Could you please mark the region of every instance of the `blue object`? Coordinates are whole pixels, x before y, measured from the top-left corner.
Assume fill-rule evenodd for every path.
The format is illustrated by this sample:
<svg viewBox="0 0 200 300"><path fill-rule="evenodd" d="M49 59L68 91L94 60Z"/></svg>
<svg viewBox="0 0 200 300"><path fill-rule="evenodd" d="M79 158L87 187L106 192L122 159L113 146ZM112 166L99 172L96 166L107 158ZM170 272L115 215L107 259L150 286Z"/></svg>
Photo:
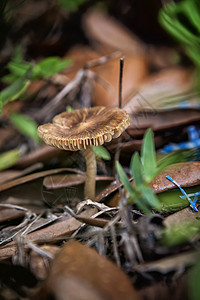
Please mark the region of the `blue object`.
<svg viewBox="0 0 200 300"><path fill-rule="evenodd" d="M191 208L192 208L197 212L198 210L196 206L197 198L196 196L194 199L195 200L192 200L182 187L174 180L169 176L166 176L166 178L175 184L180 190L184 196L184 198L185 198L189 201Z"/></svg>
<svg viewBox="0 0 200 300"><path fill-rule="evenodd" d="M186 194L190 197L194 197L192 196L196 197L199 197L200 196L200 192L194 192L196 193ZM182 198L187 198L184 196L179 196Z"/></svg>
<svg viewBox="0 0 200 300"><path fill-rule="evenodd" d="M167 154L173 151L183 149L190 149L200 147L200 129L195 127L196 126L190 125L187 130L188 134L188 141L183 142L176 144L169 144L164 147L163 148L161 151L162 153Z"/></svg>

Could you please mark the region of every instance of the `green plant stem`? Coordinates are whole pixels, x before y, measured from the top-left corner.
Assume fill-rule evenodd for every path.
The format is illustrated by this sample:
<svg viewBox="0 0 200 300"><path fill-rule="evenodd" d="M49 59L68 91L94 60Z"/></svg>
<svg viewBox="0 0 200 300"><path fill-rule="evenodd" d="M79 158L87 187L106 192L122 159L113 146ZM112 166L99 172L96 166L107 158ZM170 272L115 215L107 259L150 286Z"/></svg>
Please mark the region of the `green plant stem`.
<svg viewBox="0 0 200 300"><path fill-rule="evenodd" d="M96 169L97 171L96 163L96 159L94 151L92 146L89 146L88 148L84 150L84 154L86 162L86 173L85 188L84 195L85 193L85 198L88 199L95 200L95 194L96 176Z"/></svg>

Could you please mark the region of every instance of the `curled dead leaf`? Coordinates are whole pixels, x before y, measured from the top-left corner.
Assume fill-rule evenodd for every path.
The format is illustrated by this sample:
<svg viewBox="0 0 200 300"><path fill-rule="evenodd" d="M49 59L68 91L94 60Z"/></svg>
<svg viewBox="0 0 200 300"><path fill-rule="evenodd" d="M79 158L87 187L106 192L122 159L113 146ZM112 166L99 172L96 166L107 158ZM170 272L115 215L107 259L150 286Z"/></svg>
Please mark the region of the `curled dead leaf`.
<svg viewBox="0 0 200 300"><path fill-rule="evenodd" d="M173 183L166 179L167 175L171 177L183 187L188 187L198 185L200 184L200 164L199 160L194 162L190 162L178 163L170 166L165 169L159 174L156 177L152 182L151 185L155 193L159 193L169 189L173 189L177 187L173 184Z"/></svg>
<svg viewBox="0 0 200 300"><path fill-rule="evenodd" d="M167 105L167 100L170 103L168 108L173 107L177 105L176 101L178 96L182 95L182 98L186 96L183 94L194 89L194 83L195 79L193 70L179 67L173 67L159 72L150 76L141 84L137 93L130 94L127 104L124 108L129 114L139 111L164 110ZM193 101L197 103L197 94L195 99L194 97ZM171 100L169 98L173 96L175 97ZM192 104L190 100L190 105Z"/></svg>
<svg viewBox="0 0 200 300"><path fill-rule="evenodd" d="M118 106L118 102L119 68L119 59L115 59L110 61L106 65L99 66L95 68L95 70L100 78L107 82L108 86L107 90L103 85L97 82L94 88L93 97L93 105L100 105L112 107ZM131 93L136 92L139 85L143 82L146 77L148 73L148 66L147 61L144 55L140 54L131 54L123 53L125 56L124 68L123 73L123 79L122 102L123 107L127 102L128 97Z"/></svg>
<svg viewBox="0 0 200 300"><path fill-rule="evenodd" d="M105 46L113 50L119 49L126 52L139 53L143 52L145 47L143 43L136 36L120 23L115 19L99 10L90 9L92 10L88 10L83 19L83 24L86 34L91 38L99 42Z"/></svg>
<svg viewBox="0 0 200 300"><path fill-rule="evenodd" d="M100 255L94 250L85 246L78 242L73 241L71 242L67 242L58 254L52 263L49 275L36 299L49 299L48 296L53 296L56 300L66 299L66 294L68 299L74 300L76 299L83 300L87 299L104 300L109 299L118 300L124 299L129 300L139 299L139 297L128 278L115 264Z"/></svg>

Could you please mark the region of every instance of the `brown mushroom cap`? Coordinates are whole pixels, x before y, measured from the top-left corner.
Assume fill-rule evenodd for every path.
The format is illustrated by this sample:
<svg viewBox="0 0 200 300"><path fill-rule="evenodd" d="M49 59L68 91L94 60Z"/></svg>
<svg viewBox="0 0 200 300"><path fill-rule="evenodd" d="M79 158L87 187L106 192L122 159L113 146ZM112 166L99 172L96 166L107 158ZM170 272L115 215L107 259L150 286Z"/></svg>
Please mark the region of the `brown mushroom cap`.
<svg viewBox="0 0 200 300"><path fill-rule="evenodd" d="M116 138L120 136L123 131L128 127L130 123L130 119L128 114L124 110L116 108L98 107L94 107L92 108L85 108L76 110L69 112L64 112L54 117L52 124L50 123L39 126L38 131L39 137L43 139L46 144L57 147L61 149L76 151L77 150L85 149L89 146L92 145L96 146L101 145L105 142L110 142L112 138Z"/></svg>

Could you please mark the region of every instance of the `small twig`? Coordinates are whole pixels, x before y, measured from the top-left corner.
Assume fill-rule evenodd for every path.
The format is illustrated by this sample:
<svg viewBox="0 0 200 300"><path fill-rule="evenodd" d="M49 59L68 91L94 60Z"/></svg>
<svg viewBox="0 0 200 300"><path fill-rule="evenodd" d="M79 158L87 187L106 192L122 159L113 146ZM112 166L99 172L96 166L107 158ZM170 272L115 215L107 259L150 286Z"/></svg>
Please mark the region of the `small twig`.
<svg viewBox="0 0 200 300"><path fill-rule="evenodd" d="M116 234L113 224L111 227L110 225L110 230L113 243L113 247L114 255L116 262L119 268L120 266L121 268L121 264L119 254L117 247L117 243Z"/></svg>
<svg viewBox="0 0 200 300"><path fill-rule="evenodd" d="M34 218L31 223L27 225L27 226L22 233L23 236L26 235L29 230L33 224L37 221L39 221L37 220L41 217L41 213L40 215L34 217Z"/></svg>
<svg viewBox="0 0 200 300"><path fill-rule="evenodd" d="M105 256L106 256L105 242L105 238L103 230L99 232L98 231L97 237L98 235L98 239L96 243L96 247L100 255ZM88 247L89 246L89 242L87 242Z"/></svg>
<svg viewBox="0 0 200 300"><path fill-rule="evenodd" d="M99 81L101 83L106 87L108 86L108 83L102 79L99 79L99 76L98 76L92 71L87 68L89 68L97 66L105 63L111 59L118 57L121 53L122 52L117 51L105 56L101 57L90 61L85 64L83 68L78 71L74 79L69 82L55 97L48 102L48 107L45 107L45 115L47 115L49 120L49 114L53 112L55 107L61 102L64 97L84 80L84 78L94 79Z"/></svg>
<svg viewBox="0 0 200 300"><path fill-rule="evenodd" d="M121 56L120 62L120 66L119 83L119 94L118 105L121 110L122 106L122 86L123 74L124 64L125 56L123 56L122 58ZM113 170L115 174L116 172L116 161L119 161L120 153L120 144L122 140L122 137L120 136L117 141L117 145L115 154L114 159L114 165Z"/></svg>
<svg viewBox="0 0 200 300"><path fill-rule="evenodd" d="M20 236L17 236L16 239L16 252L14 256L13 255L12 260L13 264L22 266L26 266L27 262L27 257L25 253L25 241L24 237Z"/></svg>
<svg viewBox="0 0 200 300"><path fill-rule="evenodd" d="M80 213L81 210L86 206L93 206L97 208L97 209L103 211L101 210L107 211L105 210L110 210L110 207L106 206L105 204L90 200L91 199L86 199L88 200L82 201L81 202L77 204L76 208L77 210L76 212L77 214Z"/></svg>
<svg viewBox="0 0 200 300"><path fill-rule="evenodd" d="M53 111L55 106L57 106L64 97L76 86L80 83L85 73L85 70L82 69L78 71L74 79L69 82L54 98L49 101L48 106L45 111L47 115Z"/></svg>
<svg viewBox="0 0 200 300"><path fill-rule="evenodd" d="M53 259L54 257L54 256L46 251L43 250L31 242L29 241L27 241L27 244L29 248L37 253L44 258L46 258L46 257L50 259Z"/></svg>
<svg viewBox="0 0 200 300"><path fill-rule="evenodd" d="M122 108L122 86L123 74L124 64L125 56L123 56L122 58L121 56L120 63L120 68L119 83L119 108Z"/></svg>
<svg viewBox="0 0 200 300"><path fill-rule="evenodd" d="M127 252L127 254L131 262L135 264L136 257L140 263L144 261L138 243L135 232L134 233L132 222L131 211L129 210L127 200L124 191L120 186L119 188L121 196L121 201L119 202L120 208L120 212L122 223L123 223L125 228L127 228L126 232L123 233L122 237L124 240L125 247ZM118 177L116 180L118 181Z"/></svg>
<svg viewBox="0 0 200 300"><path fill-rule="evenodd" d="M135 236L129 232L127 232L127 231L123 233L122 238L124 242L125 247L128 258L133 266L134 265L136 264L136 259L140 262L138 263L143 263L144 261L143 257L138 244L137 240Z"/></svg>
<svg viewBox="0 0 200 300"><path fill-rule="evenodd" d="M86 62L84 68L90 68L98 66L106 63L110 60L118 57L121 55L121 51L116 51L112 53L101 57L99 58L94 59L88 62Z"/></svg>
<svg viewBox="0 0 200 300"><path fill-rule="evenodd" d="M5 208L14 209L26 212L26 213L30 211L29 210L23 207L17 205L2 203L1 205L0 203L0 207Z"/></svg>

